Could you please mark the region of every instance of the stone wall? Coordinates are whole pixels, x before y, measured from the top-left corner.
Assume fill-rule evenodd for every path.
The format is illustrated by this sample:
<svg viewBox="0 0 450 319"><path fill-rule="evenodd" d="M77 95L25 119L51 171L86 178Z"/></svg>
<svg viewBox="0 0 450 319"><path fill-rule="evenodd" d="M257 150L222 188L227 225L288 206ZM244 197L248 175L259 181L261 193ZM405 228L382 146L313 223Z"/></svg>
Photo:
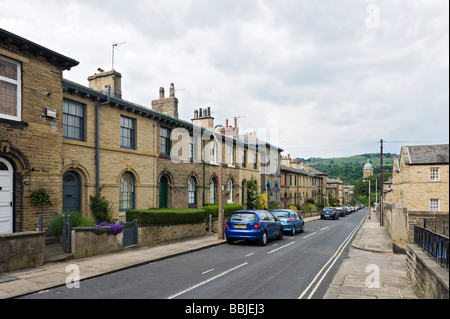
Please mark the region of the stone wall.
<svg viewBox="0 0 450 319"><path fill-rule="evenodd" d="M423 299L449 299L449 270L442 267L425 253L418 246L411 244L407 244L407 273L413 284L416 292L419 297Z"/></svg>
<svg viewBox="0 0 450 319"><path fill-rule="evenodd" d="M175 225L166 225L162 226L148 225L140 225L138 233L138 243L140 247L147 247L176 240L178 240L186 238L202 236L208 234L206 230L206 222L191 224ZM213 224L213 230L215 227Z"/></svg>
<svg viewBox="0 0 450 319"><path fill-rule="evenodd" d="M44 262L45 233L39 232L27 232L24 233L4 235L0 235L0 273L12 272L12 271L39 266L43 264Z"/></svg>
<svg viewBox="0 0 450 319"><path fill-rule="evenodd" d="M98 235L94 233L92 228L74 228L72 231L72 252L75 259L85 258L120 251L123 249L123 232L119 233L117 236L105 233Z"/></svg>

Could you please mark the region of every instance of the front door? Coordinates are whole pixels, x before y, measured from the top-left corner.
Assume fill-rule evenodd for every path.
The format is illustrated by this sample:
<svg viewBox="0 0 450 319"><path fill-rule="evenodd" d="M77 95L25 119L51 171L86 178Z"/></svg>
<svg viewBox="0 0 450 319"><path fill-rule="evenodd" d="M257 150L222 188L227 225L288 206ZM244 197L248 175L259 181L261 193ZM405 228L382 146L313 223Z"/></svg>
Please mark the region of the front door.
<svg viewBox="0 0 450 319"><path fill-rule="evenodd" d="M13 233L13 168L9 161L1 157L0 158L0 234L8 234Z"/></svg>
<svg viewBox="0 0 450 319"><path fill-rule="evenodd" d="M80 212L80 178L76 173L72 172L67 172L63 177L63 212Z"/></svg>
<svg viewBox="0 0 450 319"><path fill-rule="evenodd" d="M168 199L167 201L168 193L168 180L167 178L163 176L161 179L160 190L159 204L160 208L167 208L168 206Z"/></svg>

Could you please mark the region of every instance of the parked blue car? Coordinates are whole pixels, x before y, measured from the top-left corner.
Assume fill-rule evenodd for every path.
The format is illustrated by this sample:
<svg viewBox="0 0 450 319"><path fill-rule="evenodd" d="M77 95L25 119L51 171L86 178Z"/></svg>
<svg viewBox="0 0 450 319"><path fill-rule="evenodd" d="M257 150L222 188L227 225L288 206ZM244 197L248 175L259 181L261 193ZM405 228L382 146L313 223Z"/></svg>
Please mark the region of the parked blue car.
<svg viewBox="0 0 450 319"><path fill-rule="evenodd" d="M276 238L280 240L283 238L283 227L280 221L271 213L265 210L245 210L235 212L229 217L225 224L225 231L227 242L230 244L237 240L250 240L257 241L261 246L265 246L269 238Z"/></svg>
<svg viewBox="0 0 450 319"><path fill-rule="evenodd" d="M321 213L321 219L325 219L329 218L334 219L339 219L339 214L337 210L333 207L324 207Z"/></svg>
<svg viewBox="0 0 450 319"><path fill-rule="evenodd" d="M304 232L304 222L303 218L299 216L297 212L295 210L287 209L278 209L271 211L274 216L278 219L279 219L283 226L284 231L289 233L293 236L294 236L296 232Z"/></svg>

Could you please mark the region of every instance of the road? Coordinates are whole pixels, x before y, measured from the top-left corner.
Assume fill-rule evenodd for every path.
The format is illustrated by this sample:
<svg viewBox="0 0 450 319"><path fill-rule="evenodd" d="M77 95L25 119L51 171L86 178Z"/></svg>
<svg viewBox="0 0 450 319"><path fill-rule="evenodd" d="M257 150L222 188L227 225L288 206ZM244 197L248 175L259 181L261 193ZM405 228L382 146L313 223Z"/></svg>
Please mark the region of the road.
<svg viewBox="0 0 450 319"><path fill-rule="evenodd" d="M282 240L270 240L267 246L262 247L250 242L238 242L232 245L226 244L103 276L80 282L80 289L70 289L65 286L23 297L27 299L183 299L321 299L325 293L341 262L348 252L348 248L368 212L367 208L336 220L319 220L307 223L304 232L291 236L286 234Z"/></svg>

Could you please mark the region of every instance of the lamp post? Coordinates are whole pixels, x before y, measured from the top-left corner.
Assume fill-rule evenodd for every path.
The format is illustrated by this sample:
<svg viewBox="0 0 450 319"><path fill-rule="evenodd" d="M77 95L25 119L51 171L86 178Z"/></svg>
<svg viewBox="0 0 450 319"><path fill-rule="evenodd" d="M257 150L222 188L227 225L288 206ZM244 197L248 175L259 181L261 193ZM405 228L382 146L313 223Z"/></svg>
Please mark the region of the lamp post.
<svg viewBox="0 0 450 319"><path fill-rule="evenodd" d="M371 202L371 181L369 180L363 180L363 182L369 182L369 199L368 204L369 202L368 206L369 204L369 219L371 218L370 215L371 217L370 212L371 214L370 208L371 210L371 204L370 206Z"/></svg>
<svg viewBox="0 0 450 319"><path fill-rule="evenodd" d="M218 223L218 239L225 239L224 232L224 215L223 192L223 176L222 153L222 147L221 143L219 143L217 143L217 152L216 156L220 159L218 159L219 165L219 200ZM218 138L216 136L216 129L220 127L223 127L223 125L216 125L213 132L214 140L218 142ZM219 144L220 144L220 152L219 149Z"/></svg>

